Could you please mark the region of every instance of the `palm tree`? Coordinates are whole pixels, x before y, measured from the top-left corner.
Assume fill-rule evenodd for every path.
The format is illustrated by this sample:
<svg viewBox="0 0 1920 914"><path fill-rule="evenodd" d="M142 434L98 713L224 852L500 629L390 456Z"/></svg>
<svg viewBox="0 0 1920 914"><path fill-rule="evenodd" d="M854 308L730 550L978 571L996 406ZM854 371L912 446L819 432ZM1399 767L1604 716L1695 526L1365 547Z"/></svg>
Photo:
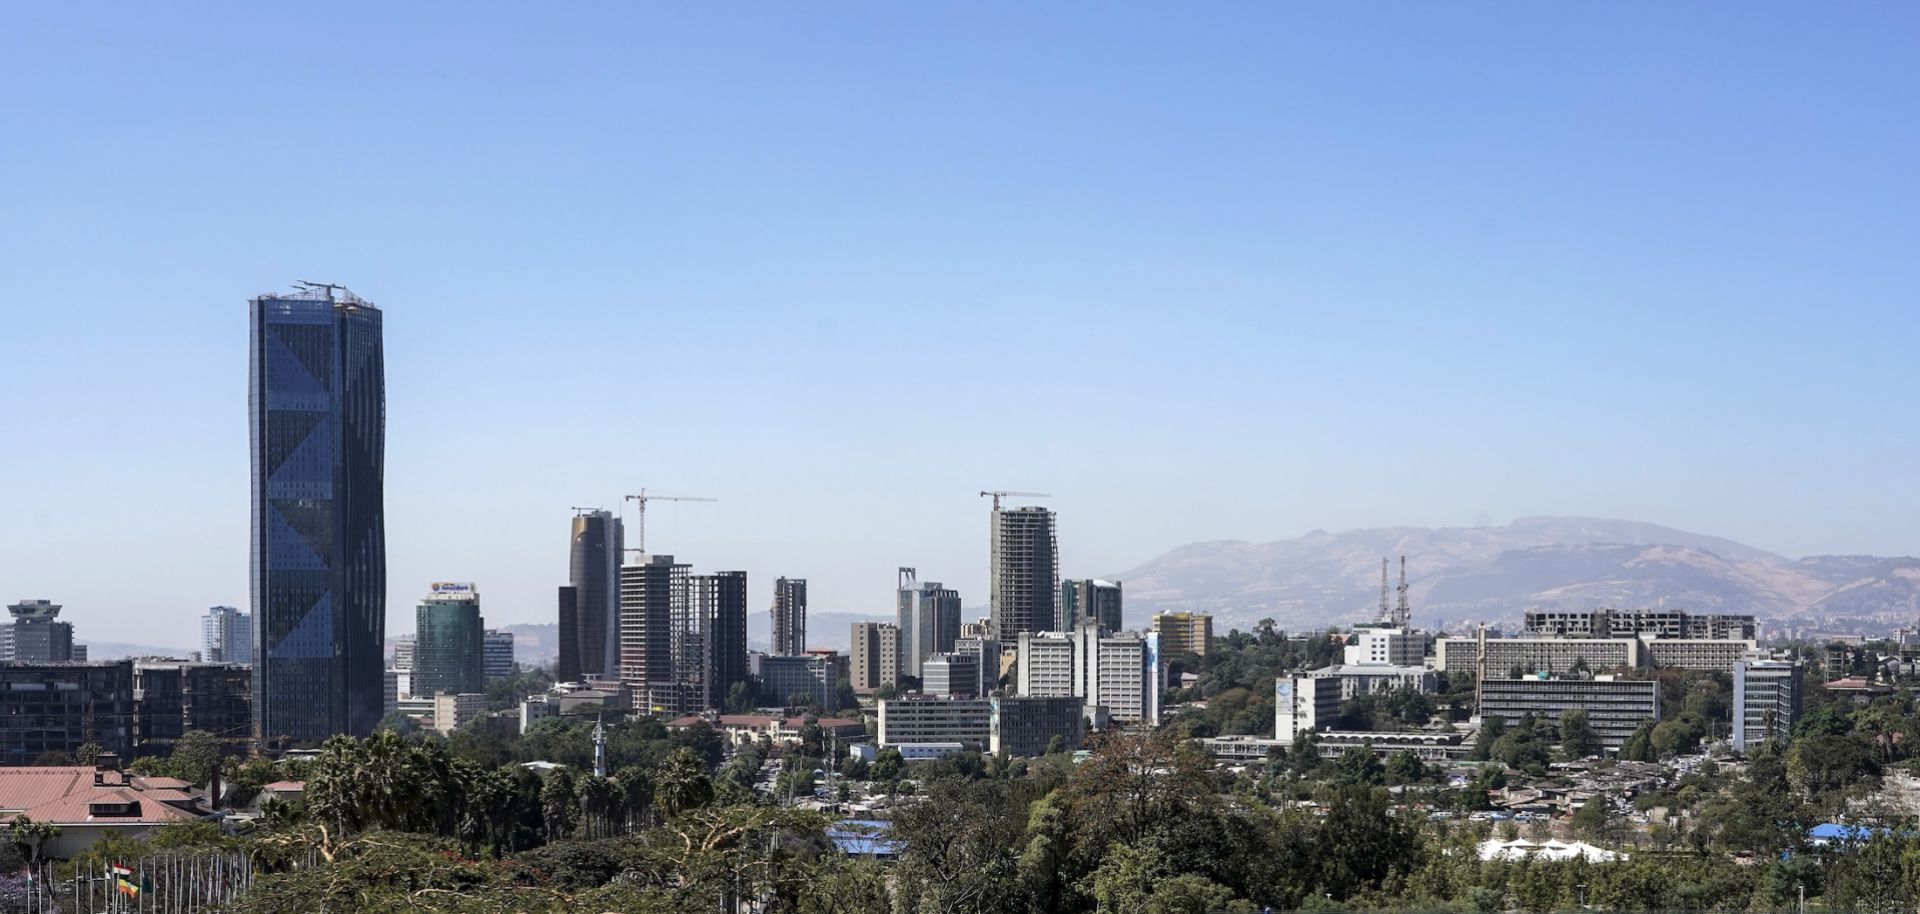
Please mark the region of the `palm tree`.
<svg viewBox="0 0 1920 914"><path fill-rule="evenodd" d="M580 780L577 787L582 821L588 838L605 837L610 831L610 815L615 804L617 789L614 783L606 777L588 775Z"/></svg>
<svg viewBox="0 0 1920 914"><path fill-rule="evenodd" d="M637 766L629 766L618 770L614 779L622 796L622 804L625 814L622 824L625 830L631 830L637 822L644 828L654 803L654 783L647 771Z"/></svg>
<svg viewBox="0 0 1920 914"><path fill-rule="evenodd" d="M704 765L691 749L683 747L675 751L668 759L660 775L655 792L655 800L663 818L671 818L689 810L705 805L712 797L713 789Z"/></svg>
<svg viewBox="0 0 1920 914"><path fill-rule="evenodd" d="M541 805L542 817L549 841L555 841L565 838L573 829L575 823L576 795L573 776L566 768L560 768L547 775L547 779L541 790Z"/></svg>

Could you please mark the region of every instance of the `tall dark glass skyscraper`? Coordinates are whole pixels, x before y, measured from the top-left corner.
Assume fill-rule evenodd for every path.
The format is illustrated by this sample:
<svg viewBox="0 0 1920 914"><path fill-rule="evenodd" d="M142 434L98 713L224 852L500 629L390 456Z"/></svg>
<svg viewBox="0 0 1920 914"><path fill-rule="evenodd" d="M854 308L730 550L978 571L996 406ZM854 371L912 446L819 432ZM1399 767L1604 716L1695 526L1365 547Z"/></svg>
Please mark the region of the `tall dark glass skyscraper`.
<svg viewBox="0 0 1920 914"><path fill-rule="evenodd" d="M572 520L569 559L569 586L560 593L561 643L558 670L560 681L575 681L586 675L616 677L620 663L620 571L624 557L624 530L622 521L610 511L580 509Z"/></svg>
<svg viewBox="0 0 1920 914"><path fill-rule="evenodd" d="M339 733L369 735L382 715L386 577L383 504L384 382L381 311L340 287L305 284L300 292L252 299L249 407L252 465L252 538L251 587L254 621L253 711L256 736L264 740L318 741Z"/></svg>

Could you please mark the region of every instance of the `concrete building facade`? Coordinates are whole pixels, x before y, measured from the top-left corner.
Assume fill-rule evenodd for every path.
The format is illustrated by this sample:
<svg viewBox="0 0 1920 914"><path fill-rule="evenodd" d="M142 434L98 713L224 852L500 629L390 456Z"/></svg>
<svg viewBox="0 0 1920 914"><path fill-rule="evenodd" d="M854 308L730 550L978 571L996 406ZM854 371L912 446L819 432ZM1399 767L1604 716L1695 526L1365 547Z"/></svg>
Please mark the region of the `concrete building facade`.
<svg viewBox="0 0 1920 914"><path fill-rule="evenodd" d="M1509 725L1517 724L1531 714L1556 723L1565 711L1577 709L1586 712L1591 729L1606 751L1616 752L1642 724L1659 719L1659 683L1652 680L1626 680L1603 676L1591 679L1491 678L1479 680L1481 719L1500 717Z"/></svg>
<svg viewBox="0 0 1920 914"><path fill-rule="evenodd" d="M870 694L882 687L897 684L900 673L900 658L901 636L899 627L895 624L863 622L851 624L850 679L857 693Z"/></svg>
<svg viewBox="0 0 1920 914"><path fill-rule="evenodd" d="M1055 513L1047 509L1031 506L1000 508L997 501L990 518L990 553L989 614L992 630L988 633L1001 642L1015 641L1020 633L1044 631L1058 624L1059 577Z"/></svg>
<svg viewBox="0 0 1920 914"><path fill-rule="evenodd" d="M974 751L984 750L990 740L992 705L988 700L953 700L918 698L884 700L878 703L878 744L884 748L896 748L904 744L955 743Z"/></svg>
<svg viewBox="0 0 1920 914"><path fill-rule="evenodd" d="M1802 713L1804 669L1798 662L1750 659L1739 662L1734 666L1732 747L1741 753L1767 740L1787 737Z"/></svg>
<svg viewBox="0 0 1920 914"><path fill-rule="evenodd" d="M1061 586L1060 617L1054 630L1068 631L1090 622L1099 624L1109 631L1121 631L1124 627L1122 583L1091 579L1064 581Z"/></svg>
<svg viewBox="0 0 1920 914"><path fill-rule="evenodd" d="M1083 700L1070 696L1045 698L1025 697L994 697L990 699L989 739L988 752L1015 758L1045 755L1057 737L1062 751L1073 752L1082 747L1086 728L1086 717Z"/></svg>
<svg viewBox="0 0 1920 914"><path fill-rule="evenodd" d="M807 583L805 579L780 577L775 581L772 608L772 654L794 656L804 654L807 649Z"/></svg>
<svg viewBox="0 0 1920 914"><path fill-rule="evenodd" d="M1204 613L1175 612L1155 614L1152 619L1153 631L1160 636L1162 648L1170 658L1189 654L1204 656L1212 639L1212 615Z"/></svg>

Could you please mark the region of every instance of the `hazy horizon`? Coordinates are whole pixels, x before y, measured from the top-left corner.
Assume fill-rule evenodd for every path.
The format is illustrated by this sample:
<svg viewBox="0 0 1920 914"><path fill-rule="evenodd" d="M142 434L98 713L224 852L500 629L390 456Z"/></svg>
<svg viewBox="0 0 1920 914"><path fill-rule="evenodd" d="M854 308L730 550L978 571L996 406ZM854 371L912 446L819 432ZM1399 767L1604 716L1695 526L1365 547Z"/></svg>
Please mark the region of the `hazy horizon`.
<svg viewBox="0 0 1920 914"><path fill-rule="evenodd" d="M14 87L0 163L11 180L0 222L7 313L0 596L62 602L79 640L193 646L207 605L248 606L247 299L304 280L342 282L386 312L388 632L405 632L431 580L477 581L489 624L552 621L572 505L614 508L642 487L719 499L650 508L647 544L705 571L747 569L751 614L764 615L775 576L808 577L814 612L886 614L898 565L986 602L988 487L1052 493L1065 576L1113 575L1189 542L1386 526L1484 526L1542 514L1652 522L1784 554L1920 554L1914 411L1920 124L1905 116L1918 13L1906 6L1583 9L1508 6L1485 18L1455 8L851 7L820 9L400 7L345 4L319 9L18 9L0 43L0 74Z"/></svg>

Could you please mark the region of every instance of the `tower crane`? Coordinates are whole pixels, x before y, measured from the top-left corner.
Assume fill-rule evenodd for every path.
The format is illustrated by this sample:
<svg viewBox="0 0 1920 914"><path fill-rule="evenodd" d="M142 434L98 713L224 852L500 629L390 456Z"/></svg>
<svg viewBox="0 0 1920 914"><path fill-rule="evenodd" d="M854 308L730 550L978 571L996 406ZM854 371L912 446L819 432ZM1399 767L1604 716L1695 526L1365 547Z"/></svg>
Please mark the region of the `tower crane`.
<svg viewBox="0 0 1920 914"><path fill-rule="evenodd" d="M663 501L698 502L716 502L717 499L703 497L674 495L662 493L650 493L643 487L639 493L624 496L624 500L636 502L637 506L637 538L638 548L630 550L645 554L645 520L647 503L654 500Z"/></svg>
<svg viewBox="0 0 1920 914"><path fill-rule="evenodd" d="M1043 498L1052 497L1044 493L1023 492L1002 490L984 490L979 493L979 497L992 497L992 508L997 511L1000 507L1000 501L1002 497L1020 497Z"/></svg>

